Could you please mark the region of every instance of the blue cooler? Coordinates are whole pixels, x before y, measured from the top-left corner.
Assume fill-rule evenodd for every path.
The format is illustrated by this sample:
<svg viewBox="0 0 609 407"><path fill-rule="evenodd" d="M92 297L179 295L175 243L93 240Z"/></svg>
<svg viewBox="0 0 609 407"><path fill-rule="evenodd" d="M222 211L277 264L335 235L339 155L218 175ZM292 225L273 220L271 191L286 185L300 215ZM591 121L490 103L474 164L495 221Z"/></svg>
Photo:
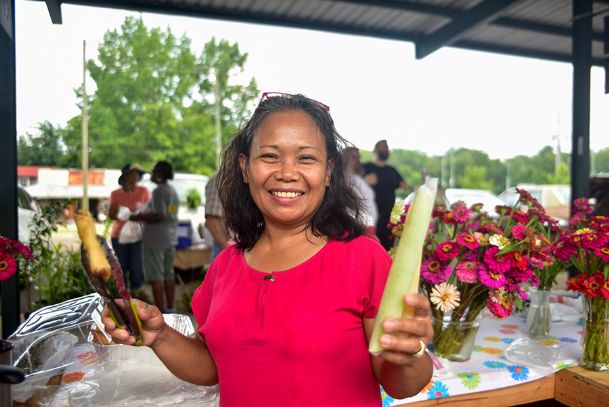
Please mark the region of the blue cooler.
<svg viewBox="0 0 609 407"><path fill-rule="evenodd" d="M183 249L192 246L192 227L190 221L186 221L182 222L179 222L177 232L178 241L175 249Z"/></svg>

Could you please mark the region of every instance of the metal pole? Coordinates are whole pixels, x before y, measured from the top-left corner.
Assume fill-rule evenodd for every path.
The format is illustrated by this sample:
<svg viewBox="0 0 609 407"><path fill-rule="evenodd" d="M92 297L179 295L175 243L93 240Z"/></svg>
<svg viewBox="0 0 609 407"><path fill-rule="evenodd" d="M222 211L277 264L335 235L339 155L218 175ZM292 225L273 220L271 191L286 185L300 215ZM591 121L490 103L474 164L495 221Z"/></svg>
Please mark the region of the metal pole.
<svg viewBox="0 0 609 407"><path fill-rule="evenodd" d="M0 138L3 154L3 158L0 162L0 234L15 240L18 236L17 185L17 142L16 119L16 70L14 25L15 27L14 0L0 0L0 85ZM1 337L6 338L16 330L20 323L20 309L18 279L19 269L13 276L1 282L2 328Z"/></svg>
<svg viewBox="0 0 609 407"><path fill-rule="evenodd" d="M87 73L86 64L86 41L83 39L83 84L82 86L83 98L81 118L82 128L82 180L83 194L81 206L83 210L89 211L89 206L88 185L89 161L88 152L89 148L88 143L88 98L86 88L86 77Z"/></svg>
<svg viewBox="0 0 609 407"><path fill-rule="evenodd" d="M215 76L214 94L215 102L215 117L216 159L216 169L219 170L221 162L222 144L222 132L221 113L222 104L220 88L218 70L216 67Z"/></svg>
<svg viewBox="0 0 609 407"><path fill-rule="evenodd" d="M572 109L573 113L572 134L571 190L572 200L582 197L587 197L589 193L590 153L589 139L590 109L590 88L592 45L592 0L572 0L573 21L572 34L573 94ZM581 18L584 14L590 17Z"/></svg>

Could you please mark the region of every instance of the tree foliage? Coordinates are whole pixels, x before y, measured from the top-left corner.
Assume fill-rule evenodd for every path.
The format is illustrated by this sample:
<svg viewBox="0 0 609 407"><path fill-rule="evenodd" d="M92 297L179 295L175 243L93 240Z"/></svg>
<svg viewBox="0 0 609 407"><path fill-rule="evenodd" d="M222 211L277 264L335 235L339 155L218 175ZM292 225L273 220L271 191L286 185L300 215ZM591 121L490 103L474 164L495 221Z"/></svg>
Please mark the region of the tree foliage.
<svg viewBox="0 0 609 407"><path fill-rule="evenodd" d="M227 142L244 116L248 115L251 103L258 92L254 78L245 86L233 83L230 73L235 70L242 71L247 60L247 54L240 52L238 45L212 39L198 58L191 49L191 40L185 36L178 38L169 29L147 28L140 18L127 17L120 30L108 31L98 49L98 60L88 60L87 67L97 89L91 99L89 110L89 128L90 162L93 167L119 168L127 162L136 162L149 168L160 159L171 161L178 171L208 174L213 172L217 155L214 146L214 123L211 90L218 84L223 103L222 126L226 131L222 142ZM77 116L69 121L66 130L66 139L69 145L80 145L81 117ZM78 96L82 97L82 90L77 90Z"/></svg>
<svg viewBox="0 0 609 407"><path fill-rule="evenodd" d="M65 130L59 126L55 126L48 121L45 121L38 124L38 134L33 134L27 133L19 137L18 142L18 163L22 165L53 166L71 166L76 159L76 151L65 143Z"/></svg>

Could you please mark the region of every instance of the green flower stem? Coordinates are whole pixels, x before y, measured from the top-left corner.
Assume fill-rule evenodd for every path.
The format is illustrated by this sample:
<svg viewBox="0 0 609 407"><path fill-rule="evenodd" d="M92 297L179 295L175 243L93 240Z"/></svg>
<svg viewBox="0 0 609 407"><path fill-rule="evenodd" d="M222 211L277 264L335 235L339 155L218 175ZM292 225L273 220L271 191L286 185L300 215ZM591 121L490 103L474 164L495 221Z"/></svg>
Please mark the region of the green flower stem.
<svg viewBox="0 0 609 407"><path fill-rule="evenodd" d="M533 290L529 292L531 301L527 317L527 324L529 335L533 338L539 338L547 336L549 333L551 317L549 303L549 296L550 292L546 290Z"/></svg>
<svg viewBox="0 0 609 407"><path fill-rule="evenodd" d="M581 351L582 365L588 369L599 370L604 370L609 369L609 362L608 323L607 319L609 315L609 300L602 298L591 298L585 297L584 324L582 335Z"/></svg>

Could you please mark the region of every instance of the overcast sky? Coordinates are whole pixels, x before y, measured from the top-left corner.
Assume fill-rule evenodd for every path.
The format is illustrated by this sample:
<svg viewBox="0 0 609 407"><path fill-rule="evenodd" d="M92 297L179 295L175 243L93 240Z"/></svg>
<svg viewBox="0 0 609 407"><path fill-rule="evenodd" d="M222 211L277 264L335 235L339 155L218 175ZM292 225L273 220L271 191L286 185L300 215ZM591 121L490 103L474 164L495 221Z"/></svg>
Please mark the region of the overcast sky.
<svg viewBox="0 0 609 407"><path fill-rule="evenodd" d="M204 44L214 36L238 43L241 51L249 54L245 73L256 78L260 90L302 93L329 105L339 132L361 149L370 150L378 139L387 139L390 147L417 150L436 155L443 154L452 147L463 147L485 151L492 158L506 159L520 154L533 155L546 145L556 144L552 138L559 134L562 151L570 151L572 74L571 65L502 55L445 48L422 60L415 60L413 43L296 29L143 13L142 17L148 27L168 27L178 36L185 34L192 39L194 52L199 55ZM37 123L46 120L61 126L78 113L74 91L82 82L82 41L87 40L87 58L96 58L98 45L107 30L118 29L126 16L140 14L118 10L62 5L63 25L52 25L45 3L19 0L16 4L17 104L17 133L35 132ZM609 95L604 95L603 71L593 67L592 75L591 150L609 147ZM88 78L88 90L93 91L94 83Z"/></svg>

